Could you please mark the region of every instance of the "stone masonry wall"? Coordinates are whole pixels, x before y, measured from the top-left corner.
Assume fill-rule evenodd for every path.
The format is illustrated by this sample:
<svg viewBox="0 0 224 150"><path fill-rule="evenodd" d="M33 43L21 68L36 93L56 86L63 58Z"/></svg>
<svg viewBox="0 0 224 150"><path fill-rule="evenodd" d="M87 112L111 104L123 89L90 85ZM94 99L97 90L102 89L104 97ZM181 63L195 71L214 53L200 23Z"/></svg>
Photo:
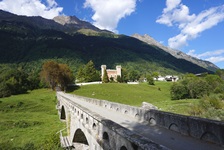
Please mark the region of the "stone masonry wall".
<svg viewBox="0 0 224 150"><path fill-rule="evenodd" d="M142 121L146 121L151 125L157 125L180 133L181 134L193 137L198 139L215 143L224 146L224 122L217 121L206 119L181 115L150 109L152 110L143 109L145 108L131 106L117 103L111 102L104 100L100 100L78 96L81 99L88 102L116 111L135 117L141 122Z"/></svg>

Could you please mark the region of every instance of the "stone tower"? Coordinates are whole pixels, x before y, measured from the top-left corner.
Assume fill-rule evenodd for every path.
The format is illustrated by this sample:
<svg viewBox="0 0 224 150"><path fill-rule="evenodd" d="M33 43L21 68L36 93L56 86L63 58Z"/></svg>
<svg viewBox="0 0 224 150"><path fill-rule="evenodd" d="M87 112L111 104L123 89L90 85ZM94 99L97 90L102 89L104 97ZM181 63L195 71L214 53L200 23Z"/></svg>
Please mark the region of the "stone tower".
<svg viewBox="0 0 224 150"><path fill-rule="evenodd" d="M121 76L121 66L119 64L117 67L116 65L117 75L118 76L122 77Z"/></svg>
<svg viewBox="0 0 224 150"><path fill-rule="evenodd" d="M106 65L101 65L101 78L103 78L104 72L105 69L106 71Z"/></svg>

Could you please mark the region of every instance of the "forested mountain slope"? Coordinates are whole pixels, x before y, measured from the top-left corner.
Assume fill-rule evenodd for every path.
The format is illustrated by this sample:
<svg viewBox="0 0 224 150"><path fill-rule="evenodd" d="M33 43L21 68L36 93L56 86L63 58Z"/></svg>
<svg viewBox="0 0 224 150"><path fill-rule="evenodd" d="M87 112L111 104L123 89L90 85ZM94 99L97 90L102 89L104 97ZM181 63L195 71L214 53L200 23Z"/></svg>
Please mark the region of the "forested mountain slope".
<svg viewBox="0 0 224 150"><path fill-rule="evenodd" d="M136 70L142 73L147 73L157 71L162 74L191 73L211 72L209 70L184 59L179 59L167 52L156 46L147 44L135 38L123 35L117 35L108 31L104 31L83 22L80 24L71 20L63 25L52 20L48 20L40 17L35 17L17 16L0 10L0 64L12 64L19 65L30 72L33 68L38 71L44 61L50 59L54 59L60 62L66 63L76 72L80 65L85 64L90 60L94 62L98 70L102 64L106 64L109 67L114 67L117 63L130 70ZM82 29L82 24L84 25Z"/></svg>

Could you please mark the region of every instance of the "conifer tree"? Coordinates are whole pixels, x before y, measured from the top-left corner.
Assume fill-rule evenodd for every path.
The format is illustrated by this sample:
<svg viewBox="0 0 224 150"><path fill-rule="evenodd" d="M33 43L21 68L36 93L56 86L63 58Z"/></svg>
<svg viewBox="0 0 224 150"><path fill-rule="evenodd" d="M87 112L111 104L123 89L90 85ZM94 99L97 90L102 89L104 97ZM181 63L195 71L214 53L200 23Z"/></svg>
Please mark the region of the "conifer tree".
<svg viewBox="0 0 224 150"><path fill-rule="evenodd" d="M102 82L104 83L108 83L109 81L108 75L106 69L104 69L103 77L102 78Z"/></svg>
<svg viewBox="0 0 224 150"><path fill-rule="evenodd" d="M81 81L79 82L87 82L98 81L100 80L100 76L98 71L95 68L94 64L92 60L91 60L83 67L85 68L80 68L78 72L77 78Z"/></svg>

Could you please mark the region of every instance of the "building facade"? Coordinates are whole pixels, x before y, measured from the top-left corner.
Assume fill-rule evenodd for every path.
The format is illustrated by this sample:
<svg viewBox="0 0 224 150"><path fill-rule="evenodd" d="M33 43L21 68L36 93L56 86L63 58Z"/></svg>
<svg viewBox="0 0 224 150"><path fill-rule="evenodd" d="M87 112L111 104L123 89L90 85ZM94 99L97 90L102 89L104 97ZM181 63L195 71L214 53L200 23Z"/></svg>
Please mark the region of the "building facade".
<svg viewBox="0 0 224 150"><path fill-rule="evenodd" d="M119 65L116 66L116 69L108 69L107 70L106 65L101 65L101 78L103 78L104 72L105 69L107 72L108 77L110 80L111 76L114 80L117 80L117 76L120 76L121 78L121 66Z"/></svg>

